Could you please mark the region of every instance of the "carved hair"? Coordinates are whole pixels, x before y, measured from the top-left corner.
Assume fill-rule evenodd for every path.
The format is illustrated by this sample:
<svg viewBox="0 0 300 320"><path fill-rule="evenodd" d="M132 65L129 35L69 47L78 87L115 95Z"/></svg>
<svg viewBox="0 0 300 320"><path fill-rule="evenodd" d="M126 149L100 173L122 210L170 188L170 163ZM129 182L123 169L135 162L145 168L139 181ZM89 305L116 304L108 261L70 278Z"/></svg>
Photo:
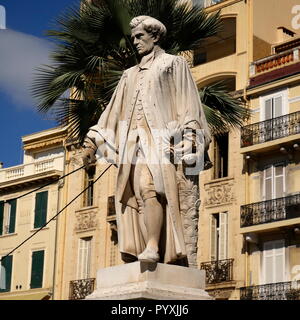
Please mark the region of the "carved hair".
<svg viewBox="0 0 300 320"><path fill-rule="evenodd" d="M152 17L148 16L137 16L131 20L130 25L131 29L135 28L139 25L142 24L143 27L146 32L150 33L154 37L158 36L160 42L165 36L167 31L167 30L164 24L162 23L158 20Z"/></svg>

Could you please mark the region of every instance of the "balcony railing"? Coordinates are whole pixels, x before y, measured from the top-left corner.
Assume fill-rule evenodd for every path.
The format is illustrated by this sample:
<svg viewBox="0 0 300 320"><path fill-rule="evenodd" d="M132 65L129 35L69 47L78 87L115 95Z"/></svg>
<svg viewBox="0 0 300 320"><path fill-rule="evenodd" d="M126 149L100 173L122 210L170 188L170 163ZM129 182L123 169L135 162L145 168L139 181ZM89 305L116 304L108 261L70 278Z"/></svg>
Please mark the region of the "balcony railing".
<svg viewBox="0 0 300 320"><path fill-rule="evenodd" d="M297 195L293 195L281 198L259 202L241 206L241 227L245 227L255 225L289 219L300 217L300 194L295 194Z"/></svg>
<svg viewBox="0 0 300 320"><path fill-rule="evenodd" d="M63 157L59 156L61 157L56 157L51 159L43 160L30 163L12 167L3 169L0 170L0 183L5 182L16 179L21 178L32 175L42 173L53 170L58 170L62 171L63 169Z"/></svg>
<svg viewBox="0 0 300 320"><path fill-rule="evenodd" d="M300 281L293 281L289 282L284 282L268 284L255 286L252 286L240 288L240 299L243 300L300 300Z"/></svg>
<svg viewBox="0 0 300 320"><path fill-rule="evenodd" d="M70 284L70 288L69 299L72 300L79 300L83 299L94 291L95 283L95 278L91 278L87 279L84 279L71 281Z"/></svg>
<svg viewBox="0 0 300 320"><path fill-rule="evenodd" d="M296 112L264 121L245 126L241 130L241 147L245 147L270 141L296 134L300 133L300 111Z"/></svg>
<svg viewBox="0 0 300 320"><path fill-rule="evenodd" d="M223 259L225 260L221 260L206 262L201 263L200 268L201 269L206 271L206 284L213 284L223 282L232 281L233 279L233 260L235 259Z"/></svg>
<svg viewBox="0 0 300 320"><path fill-rule="evenodd" d="M251 63L250 68L250 77L252 77L271 71L276 69L281 68L294 63L299 62L299 47L295 48L293 48L285 51L279 54L277 54L260 59Z"/></svg>

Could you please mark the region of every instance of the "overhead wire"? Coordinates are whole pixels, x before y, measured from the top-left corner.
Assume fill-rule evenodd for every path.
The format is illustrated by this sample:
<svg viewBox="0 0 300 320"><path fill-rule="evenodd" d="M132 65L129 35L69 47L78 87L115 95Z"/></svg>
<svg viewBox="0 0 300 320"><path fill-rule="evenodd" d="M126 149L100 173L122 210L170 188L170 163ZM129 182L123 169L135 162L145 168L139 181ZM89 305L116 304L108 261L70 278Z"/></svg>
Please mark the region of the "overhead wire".
<svg viewBox="0 0 300 320"><path fill-rule="evenodd" d="M13 200L17 200L30 194L46 187L66 177L80 170L86 166L84 165L80 167L54 180L33 190L30 191L15 198L9 199L9 201Z"/></svg>
<svg viewBox="0 0 300 320"><path fill-rule="evenodd" d="M53 220L71 204L79 197L88 189L100 179L104 174L112 165L113 164L109 164L100 174L95 180L90 182L88 186L82 190L79 194L68 203L55 215L41 227L37 230L31 235L22 242L16 247L7 254L0 259L0 263L1 262L19 248L34 236L43 229ZM75 172L84 167L84 166L81 167L62 177L65 177L70 174Z"/></svg>

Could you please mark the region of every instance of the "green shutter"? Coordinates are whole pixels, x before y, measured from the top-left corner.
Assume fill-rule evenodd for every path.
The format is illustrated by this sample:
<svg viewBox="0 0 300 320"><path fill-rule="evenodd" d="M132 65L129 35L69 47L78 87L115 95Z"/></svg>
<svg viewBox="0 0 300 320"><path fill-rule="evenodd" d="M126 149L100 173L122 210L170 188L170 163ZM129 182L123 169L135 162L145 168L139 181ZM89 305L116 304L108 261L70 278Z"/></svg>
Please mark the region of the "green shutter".
<svg viewBox="0 0 300 320"><path fill-rule="evenodd" d="M0 292L6 292L10 291L11 287L12 269L12 264L13 256L9 255L11 256L7 256L1 263L1 264L5 269L5 289L0 289Z"/></svg>
<svg viewBox="0 0 300 320"><path fill-rule="evenodd" d="M32 253L32 258L31 277L30 289L38 288L42 288L43 279L44 259L44 252L43 250L41 251L36 251Z"/></svg>
<svg viewBox="0 0 300 320"><path fill-rule="evenodd" d="M4 234L3 233L3 228L4 212L4 201L0 201L0 235Z"/></svg>
<svg viewBox="0 0 300 320"><path fill-rule="evenodd" d="M14 233L15 231L16 214L16 208L17 200L15 199L9 201L10 207L10 214L9 229L9 233Z"/></svg>
<svg viewBox="0 0 300 320"><path fill-rule="evenodd" d="M47 216L47 211L48 195L48 191L44 191L46 192L41 192L36 194L35 209L35 215L34 224L34 228L39 228L43 226L46 222Z"/></svg>

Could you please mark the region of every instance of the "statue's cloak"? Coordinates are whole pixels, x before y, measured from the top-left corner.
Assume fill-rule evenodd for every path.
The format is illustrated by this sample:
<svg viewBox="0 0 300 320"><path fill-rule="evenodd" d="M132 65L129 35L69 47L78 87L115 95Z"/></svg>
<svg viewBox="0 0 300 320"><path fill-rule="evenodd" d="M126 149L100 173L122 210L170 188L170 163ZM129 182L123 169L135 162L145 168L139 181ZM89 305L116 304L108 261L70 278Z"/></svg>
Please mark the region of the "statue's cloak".
<svg viewBox="0 0 300 320"><path fill-rule="evenodd" d="M116 164L118 168L115 197L119 248L122 253L137 256L144 250L147 237L143 213L138 210L138 205L129 179L133 149L130 134L130 127L134 108L138 94L141 100L145 116L149 128L150 136L148 145L143 147L147 164L153 177L156 193L163 195L166 200L166 212L163 236L164 242L164 251L163 262L168 263L186 256L182 221L180 215L180 208L178 192L178 183L176 179L176 167L168 160L163 149L162 137L175 122L183 129L202 129L202 150L208 147L210 140L210 135L204 113L201 104L198 91L186 61L183 57L167 54L161 49L152 52L150 56L143 58L140 64L126 70L123 74L109 104L99 119L98 124L90 128L87 138L94 142L102 156ZM142 80L137 89L137 76L141 69L145 70ZM105 141L106 150L103 149L103 141Z"/></svg>

